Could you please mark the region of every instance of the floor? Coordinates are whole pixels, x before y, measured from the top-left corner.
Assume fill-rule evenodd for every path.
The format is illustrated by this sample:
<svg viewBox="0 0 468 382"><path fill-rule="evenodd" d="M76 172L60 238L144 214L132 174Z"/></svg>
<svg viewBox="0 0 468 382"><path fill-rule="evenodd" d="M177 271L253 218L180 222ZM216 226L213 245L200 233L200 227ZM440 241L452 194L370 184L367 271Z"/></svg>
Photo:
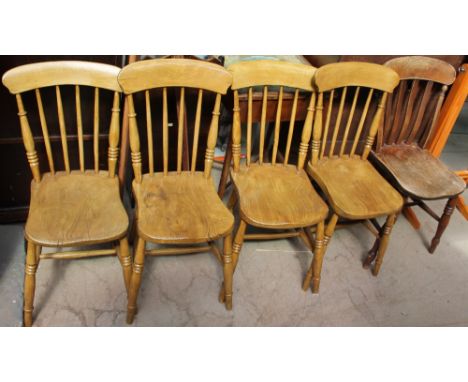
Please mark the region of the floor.
<svg viewBox="0 0 468 382"><path fill-rule="evenodd" d="M415 210L421 222L421 229L415 232L404 218L400 217L395 227L380 275L376 278L361 267L361 260L371 246L374 239L365 227L358 225L337 231L333 237L324 261L320 294L302 291L301 284L312 257L300 241L295 239L264 242L248 242L244 245L234 280L234 309L229 312L216 300L223 272L215 257L210 253L147 259L139 299L139 311L133 326L463 326L468 325L468 222L456 211L435 255L428 254L426 247L435 230L435 223L427 214ZM126 296L119 261L113 257L68 261L42 261L38 271L35 303L34 326L125 326ZM2 251L0 258L0 326L21 326L22 291L24 254L23 225L1 225L0 240ZM456 128L441 158L453 169L468 168L468 136L463 128ZM459 122L468 127L466 109ZM443 202L433 202L432 206L437 210L443 210Z"/></svg>

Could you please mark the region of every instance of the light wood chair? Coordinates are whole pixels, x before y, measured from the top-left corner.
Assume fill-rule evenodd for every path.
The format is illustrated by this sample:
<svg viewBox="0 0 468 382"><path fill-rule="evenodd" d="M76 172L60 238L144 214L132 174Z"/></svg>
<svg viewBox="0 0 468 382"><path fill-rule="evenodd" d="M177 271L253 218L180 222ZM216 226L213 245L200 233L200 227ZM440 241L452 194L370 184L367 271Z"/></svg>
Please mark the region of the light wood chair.
<svg viewBox="0 0 468 382"><path fill-rule="evenodd" d="M314 264L318 264L323 256L324 249L323 245L324 223L328 213L328 209L325 203L316 192L311 184L303 167L306 160L314 116L316 95L312 86L312 78L316 69L306 65L275 61L262 60L232 64L228 69L233 75L232 87L234 99L232 139L233 167L230 174L235 189L231 195L228 207L233 207L238 200L240 221L233 243L232 253L234 271L237 265L242 245L244 240L265 240L299 236L314 253ZM268 99L273 99L268 93L268 87L278 87L272 156L269 162L264 153L266 116ZM301 139L297 163L290 164L291 143L296 125L295 121L297 105L300 92L306 94L308 104L306 118L301 132ZM263 93L259 139L258 158L256 162L252 162L252 108L254 87L262 87ZM241 164L241 124L239 104L239 91L246 91L248 95L248 112L246 131L246 162ZM289 127L286 142L280 142L281 120L285 120L282 111L284 88L292 89L294 96L293 106L289 118ZM248 225L263 229L284 231L279 233L245 234ZM315 272L313 278L314 288L318 291L318 280ZM316 226L316 236L314 241L309 228ZM284 156L283 160L278 160L280 146L283 150ZM307 275L310 284L312 273ZM219 297L223 299L223 288Z"/></svg>
<svg viewBox="0 0 468 382"><path fill-rule="evenodd" d="M411 57L403 57L390 60L385 65L400 74L401 82L395 96L388 99L384 125L381 128L375 151L372 156L378 166L406 199L405 207L419 206L438 222L438 226L429 248L430 253L434 252L440 241L441 236L448 224L459 194L467 188L464 181L427 150L427 144L431 141L448 86L454 82L456 75L455 69L450 64L434 58L415 56ZM438 216L423 200L448 199L442 215ZM411 210L406 210L411 222Z"/></svg>
<svg viewBox="0 0 468 382"><path fill-rule="evenodd" d="M141 280L145 255L170 255L200 252L212 250L223 266L226 289L226 308L231 309L232 280L231 237L234 218L217 195L211 176L215 144L217 137L221 95L226 93L232 81L232 75L220 66L200 61L185 59L154 59L131 64L123 68L119 76L119 83L127 96L131 154L134 175L133 190L136 201L136 222L137 238L128 304L127 322L132 324L136 310L136 302ZM185 92L193 88L198 90L190 171L182 171L183 127L186 113ZM180 88L179 108L177 148L177 162L174 171L170 171L168 157L169 147L168 136L169 130L167 92L169 87ZM154 132L150 90L162 92L162 120L163 172L154 172L153 141ZM200 123L203 98L206 92L214 92L216 95L208 134L203 172L195 169L199 143ZM148 173L142 174L142 160L140 150L139 130L137 124L134 98L144 93L146 112L146 133L148 137ZM146 242L169 244L207 243L207 246L176 247L146 250ZM224 249L222 255L213 241L224 238Z"/></svg>
<svg viewBox="0 0 468 382"><path fill-rule="evenodd" d="M403 200L399 193L382 177L367 159L374 141L377 130L382 118L387 95L398 85L399 77L393 70L376 64L351 62L325 65L317 70L314 79L319 92L312 141L312 155L307 167L308 173L319 185L325 194L333 213L325 229L324 247L328 246L339 217L353 221L364 221L368 227L374 226L378 231L379 242L378 253L373 271L375 276L379 273L393 224L403 204ZM381 228L376 219L381 216L387 216L385 225ZM335 121L331 122L330 115L336 115ZM358 113L356 105L363 105ZM345 105L349 106L349 101L352 105L345 110ZM322 115L325 108L326 118ZM365 142L360 139L365 136Z"/></svg>
<svg viewBox="0 0 468 382"><path fill-rule="evenodd" d="M25 229L27 244L24 290L24 326L32 326L32 319L36 270L41 259L74 259L92 256L113 255L117 254L122 265L126 288L130 284L131 270L131 261L127 239L128 218L120 197L118 179L115 174L118 153L119 133L119 106L121 89L116 79L120 69L114 66L89 62L69 61L30 64L17 67L6 72L2 79L3 83L16 97L23 141L33 176L30 207ZM64 170L59 170L56 166L49 136L49 129L56 125L47 121L41 89L55 86L56 102L63 156ZM83 121L80 90L83 87L94 87L94 117L93 136L94 168L90 170L85 169L85 159L92 155L84 152ZM74 87L74 100L76 108L76 133L78 137L79 169L72 171L68 152L67 133L71 134L71 129L67 130L63 105L69 100L62 98L62 92L70 85ZM48 162L49 172L41 173L39 160L23 100L23 94L29 95L34 90L38 111L38 117L42 131ZM99 164L99 147L100 119L103 112L100 108L100 90L113 92L112 114L109 131L108 170L101 170ZM115 248L107 249L63 251L52 253L42 253L42 247L74 247L116 242Z"/></svg>

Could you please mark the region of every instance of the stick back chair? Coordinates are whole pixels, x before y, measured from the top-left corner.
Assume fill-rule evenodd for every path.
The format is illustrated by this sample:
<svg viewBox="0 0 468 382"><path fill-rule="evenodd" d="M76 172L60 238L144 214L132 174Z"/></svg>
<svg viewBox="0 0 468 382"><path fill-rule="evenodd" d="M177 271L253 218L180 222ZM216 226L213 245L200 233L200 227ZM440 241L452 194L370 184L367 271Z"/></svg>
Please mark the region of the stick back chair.
<svg viewBox="0 0 468 382"><path fill-rule="evenodd" d="M233 83L232 87L234 100L232 138L233 167L230 174L235 188L228 203L231 208L238 200L240 219L240 223L233 242L233 253L234 271L237 265L240 251L244 240L252 239L256 240L284 238L299 236L314 253L314 259L320 259L323 255L322 241L324 232L324 222L329 211L325 203L316 192L311 184L303 167L306 160L314 116L316 95L312 86L312 79L316 69L306 65L278 61L260 60L233 64L228 69L233 75ZM272 156L269 162L264 154L266 117L268 100L268 87L278 87ZM252 89L259 86L263 88L263 97L259 135L258 159L255 163L252 159ZM301 134L301 138L297 163L290 164L291 143L296 125L295 121L297 105L300 92L306 94L308 104L306 117L302 130L296 129ZM239 105L239 91L248 91L248 112L246 131L246 160L241 164L241 123ZM294 98L286 141L280 143L283 96L285 87L294 92ZM263 229L284 231L279 233L245 234L248 225ZM316 226L316 237L313 241L309 228ZM279 146L283 149L284 158L278 159Z"/></svg>
<svg viewBox="0 0 468 382"><path fill-rule="evenodd" d="M3 83L16 98L22 136L32 174L30 209L25 228L25 236L27 243L24 290L24 305L23 310L25 326L32 326L32 319L36 272L40 259L74 259L92 256L113 255L117 254L123 268L125 284L128 289L131 275L131 262L127 238L128 218L120 197L119 182L115 172L118 153L120 112L119 107L121 90L117 80L120 69L114 66L97 63L73 61L62 61L30 64L17 67L6 72L2 79ZM80 90L85 87L94 88L93 135L93 153L94 165L92 169L85 169L85 159L92 155L84 150L82 100ZM113 102L111 120L109 129L108 170L100 170L99 150L100 120L104 111L100 106L100 92L113 92ZM32 91L35 95L39 120L48 163L48 172L41 173L39 160L29 121L23 100ZM73 131L66 127L64 106L68 100L61 96L69 87L74 87L74 100L76 112L76 133L78 137L79 169L72 171L67 136ZM49 132L59 124L64 168L59 170L52 149ZM106 249L64 251L52 253L42 253L42 247L73 247L103 243L118 243L114 248ZM46 101L56 104L58 121L47 121L45 109ZM55 88L55 101L49 100L43 97L48 87Z"/></svg>
<svg viewBox="0 0 468 382"><path fill-rule="evenodd" d="M211 176L215 144L217 138L221 96L226 93L232 81L232 75L223 68L217 65L196 60L182 59L154 59L134 63L123 68L119 76L119 83L127 96L131 155L134 174L133 191L136 201L136 228L138 237L136 245L128 304L127 322L132 324L136 310L136 304L144 263L145 255L172 255L207 251L212 250L223 266L226 289L226 308L231 309L232 268L231 251L231 233L234 222L233 216L218 197ZM186 111L185 94L191 88L198 91L191 159L190 171L182 171L182 155L184 138L183 129ZM177 144L172 145L177 148L176 171L169 171L169 129L167 96L168 88L180 88ZM150 91L162 91L162 118L163 172L154 172L153 149L155 130L153 121ZM196 171L196 161L199 143L200 123L203 99L207 91L216 94L207 141L203 171ZM146 133L148 137L148 173L142 174L142 160L140 150L140 135L144 130L137 127L134 98L144 93L146 112ZM208 246L165 248L146 250L146 242L169 244L207 243ZM214 243L217 238L224 238L224 249L222 255Z"/></svg>
<svg viewBox="0 0 468 382"><path fill-rule="evenodd" d="M389 236L397 215L403 204L403 199L399 194L377 171L367 159L374 141L382 117L387 96L398 85L399 77L393 70L377 64L350 62L325 65L317 70L314 81L319 93L311 148L311 158L307 167L308 173L318 184L325 194L333 213L325 228L324 247L328 245L339 218L354 221L363 221L370 227L375 226L379 231L374 233L380 238L377 257L373 271L374 275L378 275L388 243ZM376 217L387 216L384 227L379 227ZM347 102L351 102L351 107L344 113L344 107ZM336 115L335 122L331 123L330 115ZM358 104L365 106L356 113ZM338 145L338 136L343 137Z"/></svg>
<svg viewBox="0 0 468 382"><path fill-rule="evenodd" d="M438 227L428 250L432 254L438 245L442 234L447 226L456 203L457 196L463 192L466 186L463 180L445 166L441 160L433 156L425 147L432 139L448 86L454 82L456 75L455 69L448 63L437 59L426 57L413 56L396 58L389 61L384 65L398 72L401 82L394 97L389 96L385 117L385 123L381 126L379 139L372 156L378 166L406 199L405 207L419 206L438 222ZM442 215L438 216L423 200L448 199Z"/></svg>

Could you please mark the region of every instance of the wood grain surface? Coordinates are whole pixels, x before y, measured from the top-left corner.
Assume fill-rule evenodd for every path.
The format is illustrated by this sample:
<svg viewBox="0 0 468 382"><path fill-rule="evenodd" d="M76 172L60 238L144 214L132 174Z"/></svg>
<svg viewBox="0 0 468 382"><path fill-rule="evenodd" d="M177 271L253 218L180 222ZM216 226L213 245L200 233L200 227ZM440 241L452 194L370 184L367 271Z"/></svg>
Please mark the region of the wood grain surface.
<svg viewBox="0 0 468 382"><path fill-rule="evenodd" d="M339 215L346 218L354 220L359 219L365 219L395 213L401 209L403 205L403 199L400 195L378 172L369 161L356 157L351 158L347 157L322 158L314 167L309 163L307 170L309 173L318 183L327 196L327 198L335 212Z"/></svg>
<svg viewBox="0 0 468 382"><path fill-rule="evenodd" d="M266 228L290 228L312 226L325 219L328 213L328 209L326 205L313 188L304 170L297 170L296 166L291 165L251 164L250 167L241 166L238 172L231 172L240 203L240 212L243 220L254 226Z"/></svg>
<svg viewBox="0 0 468 382"><path fill-rule="evenodd" d="M437 199L456 196L465 190L466 185L462 179L452 171L442 162L427 151L417 146L413 146L402 144L400 145L389 145L382 147L378 155L373 155L377 162L387 170L392 179L398 186L402 192L406 193L415 198L422 199Z"/></svg>
<svg viewBox="0 0 468 382"><path fill-rule="evenodd" d="M229 233L232 229L234 222L233 216L218 197L211 178L206 178L202 172L180 172L170 172L166 175L157 172L152 176L148 174L144 175L141 183L133 181L133 189L137 204L138 226L138 234L146 240L161 243L191 243L212 241Z"/></svg>
<svg viewBox="0 0 468 382"><path fill-rule="evenodd" d="M108 172L102 171L96 174L93 169L85 172L73 171L69 174L62 172L57 172L54 176L47 172L39 183L33 181L31 185L31 202L30 211L26 225L25 232L27 239L38 245L55 247L93 244L107 242L122 238L126 233L128 225L128 217L120 198L118 177L110 178Z"/></svg>

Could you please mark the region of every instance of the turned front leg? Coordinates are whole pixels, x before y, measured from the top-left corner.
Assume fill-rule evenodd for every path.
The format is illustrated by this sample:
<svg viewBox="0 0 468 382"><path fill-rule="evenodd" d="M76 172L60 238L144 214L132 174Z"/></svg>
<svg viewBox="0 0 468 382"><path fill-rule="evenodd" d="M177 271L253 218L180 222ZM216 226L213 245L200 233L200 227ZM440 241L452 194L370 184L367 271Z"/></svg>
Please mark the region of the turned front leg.
<svg viewBox="0 0 468 382"><path fill-rule="evenodd" d="M227 310L232 310L232 295L233 273L232 246L232 236L228 234L224 239L223 259L224 283L224 298L225 306Z"/></svg>
<svg viewBox="0 0 468 382"><path fill-rule="evenodd" d="M38 257L36 253L36 246L32 243L28 241L27 244L27 249L25 266L24 285L24 293L23 316L24 326L28 327L32 326L32 318L34 297L35 291L36 277L36 273L38 262Z"/></svg>
<svg viewBox="0 0 468 382"><path fill-rule="evenodd" d="M306 291L310 285L312 279L313 284L312 289L312 293L318 293L319 289L324 252L325 225L323 221L317 225L316 234L314 246L314 251L312 263L307 273L303 283L303 290Z"/></svg>
<svg viewBox="0 0 468 382"><path fill-rule="evenodd" d="M138 237L138 239L134 258L134 262L128 296L127 319L127 323L130 324L133 322L137 307L136 304L138 294L141 282L141 278L144 266L145 250L145 242L142 238Z"/></svg>
<svg viewBox="0 0 468 382"><path fill-rule="evenodd" d="M247 224L242 220L241 220L232 245L232 273L234 274L235 270L237 266L239 256L242 246L245 232ZM219 296L219 300L222 304L226 301L225 296L226 292L224 283L222 283Z"/></svg>
<svg viewBox="0 0 468 382"><path fill-rule="evenodd" d="M119 245L118 252L118 256L122 267L124 280L128 296L132 273L132 267L128 241L126 237L121 239Z"/></svg>
<svg viewBox="0 0 468 382"><path fill-rule="evenodd" d="M392 214L387 217L385 224L383 228L383 235L381 236L377 256L375 261L375 265L373 269L373 276L377 276L380 270L383 260L388 244L390 234L393 226L396 220L396 214Z"/></svg>

